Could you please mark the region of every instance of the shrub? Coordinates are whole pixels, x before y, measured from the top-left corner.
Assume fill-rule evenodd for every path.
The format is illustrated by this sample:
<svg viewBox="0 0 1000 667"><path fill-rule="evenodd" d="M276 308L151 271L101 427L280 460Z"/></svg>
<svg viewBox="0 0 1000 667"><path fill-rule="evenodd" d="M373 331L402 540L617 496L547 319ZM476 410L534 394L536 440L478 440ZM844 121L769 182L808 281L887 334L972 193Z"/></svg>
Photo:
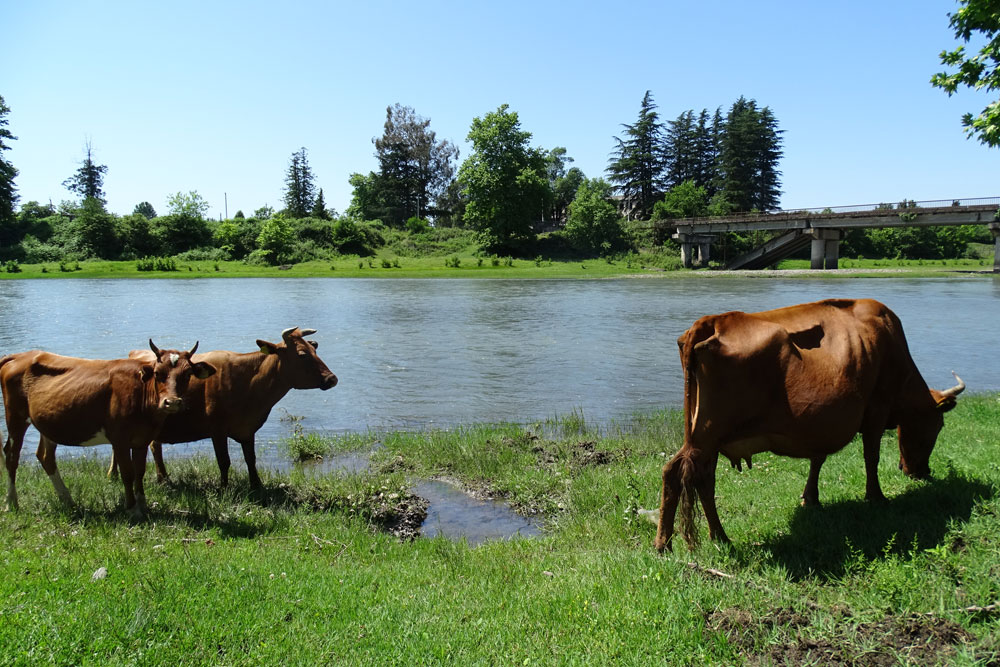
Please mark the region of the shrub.
<svg viewBox="0 0 1000 667"><path fill-rule="evenodd" d="M12 259L5 262L3 266L4 271L8 273L20 273L22 270L18 261L14 259Z"/></svg>
<svg viewBox="0 0 1000 667"><path fill-rule="evenodd" d="M136 261L136 266L137 270L142 272L159 271L178 271L176 261L170 257L146 257ZM62 270L62 263L59 268Z"/></svg>

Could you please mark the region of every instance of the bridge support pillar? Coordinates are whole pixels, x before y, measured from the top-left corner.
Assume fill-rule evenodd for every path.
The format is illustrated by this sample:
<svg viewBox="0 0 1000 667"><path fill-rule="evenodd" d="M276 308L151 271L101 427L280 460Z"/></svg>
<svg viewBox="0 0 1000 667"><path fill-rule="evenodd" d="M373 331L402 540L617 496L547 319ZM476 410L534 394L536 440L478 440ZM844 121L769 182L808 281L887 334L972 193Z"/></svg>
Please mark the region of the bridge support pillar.
<svg viewBox="0 0 1000 667"><path fill-rule="evenodd" d="M678 241L681 247L681 255L682 265L686 268L692 268L696 263L700 266L707 266L709 261L711 243L715 240L714 236L708 235L684 234L678 233L673 235L673 238Z"/></svg>
<svg viewBox="0 0 1000 667"><path fill-rule="evenodd" d="M811 269L837 269L839 258L839 243L841 236L841 230L821 228L810 230L813 237L811 244Z"/></svg>
<svg viewBox="0 0 1000 667"><path fill-rule="evenodd" d="M988 226L994 238L994 254L993 273L1000 273L1000 222L992 222Z"/></svg>

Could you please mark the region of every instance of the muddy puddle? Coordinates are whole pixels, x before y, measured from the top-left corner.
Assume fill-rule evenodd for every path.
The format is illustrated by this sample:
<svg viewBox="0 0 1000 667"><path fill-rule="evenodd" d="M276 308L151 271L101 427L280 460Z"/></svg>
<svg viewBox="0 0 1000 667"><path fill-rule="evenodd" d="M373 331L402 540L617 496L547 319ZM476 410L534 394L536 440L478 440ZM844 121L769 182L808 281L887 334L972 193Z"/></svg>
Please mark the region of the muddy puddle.
<svg viewBox="0 0 1000 667"><path fill-rule="evenodd" d="M465 492L457 485L447 481L431 479L413 480L413 492L428 502L425 519L420 528L420 536L425 537L443 536L453 540L465 539L471 547L486 541L538 536L542 534L540 526L535 522L516 513L504 502L486 499L478 499ZM315 463L294 464L297 469L308 471L314 474L355 474L363 472L369 468L372 451L338 453Z"/></svg>

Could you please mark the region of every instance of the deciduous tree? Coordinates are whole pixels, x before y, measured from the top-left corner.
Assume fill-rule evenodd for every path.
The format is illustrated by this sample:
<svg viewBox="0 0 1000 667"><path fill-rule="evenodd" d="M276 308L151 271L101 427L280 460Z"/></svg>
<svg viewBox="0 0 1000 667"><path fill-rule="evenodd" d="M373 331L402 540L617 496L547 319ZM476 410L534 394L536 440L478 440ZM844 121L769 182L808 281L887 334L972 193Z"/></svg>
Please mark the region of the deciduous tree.
<svg viewBox="0 0 1000 667"><path fill-rule="evenodd" d="M955 93L960 85L990 93L1000 90L1000 6L996 0L959 0L960 8L948 16L956 38L968 45L975 35L985 42L976 55L967 55L964 45L950 51L942 51L940 58L943 65L958 68L954 73L941 72L931 77L931 84L946 91L949 96ZM976 117L969 113L963 115L962 122L968 136L978 138L980 142L992 147L1000 146L1000 99L991 101Z"/></svg>
<svg viewBox="0 0 1000 667"><path fill-rule="evenodd" d="M463 162L458 176L466 202L464 220L477 231L478 242L485 248L496 251L518 249L534 235L533 224L541 219L547 190L546 161L544 152L528 145L532 134L521 129L517 113L508 110L508 104L503 104L496 111L474 119L468 137L473 146L471 155Z"/></svg>

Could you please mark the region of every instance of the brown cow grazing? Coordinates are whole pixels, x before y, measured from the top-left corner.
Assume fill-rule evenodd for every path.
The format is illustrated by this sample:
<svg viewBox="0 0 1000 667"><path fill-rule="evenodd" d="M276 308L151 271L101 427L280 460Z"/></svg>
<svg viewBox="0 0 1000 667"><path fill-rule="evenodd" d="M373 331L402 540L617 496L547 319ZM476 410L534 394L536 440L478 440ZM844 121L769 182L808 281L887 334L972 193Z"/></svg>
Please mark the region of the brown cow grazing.
<svg viewBox="0 0 1000 667"><path fill-rule="evenodd" d="M262 486L256 467L255 435L267 419L272 408L291 389L329 389L335 386L338 380L316 353L318 343L304 340L316 330L293 327L282 332L283 343L277 344L257 339L259 351L245 354L219 350L197 355L196 360L210 362L219 372L204 381L193 380L185 397L187 409L167 418L158 437L150 444L157 470L158 480L163 481L168 477L163 463L161 443L181 443L212 438L223 487L228 484L228 474L231 463L228 448L228 437L240 443L247 464L250 486L258 491ZM130 358L148 359L149 352L139 350L131 353Z"/></svg>
<svg viewBox="0 0 1000 667"><path fill-rule="evenodd" d="M67 357L36 350L9 355L0 359L0 384L4 398L8 436L4 449L8 481L7 506L9 510L18 508L15 479L25 432L30 423L40 432L37 456L61 500L70 505L72 501L56 467L55 445L86 446L110 442L116 457L133 465L122 466L126 508L138 519L142 516L145 499L142 481L145 470L146 449L150 440L156 437L167 414L184 408L183 395L192 376L204 379L216 371L210 364L191 362L197 343L191 351L160 350L149 340L154 358L148 363L128 359L96 360Z"/></svg>
<svg viewBox="0 0 1000 667"><path fill-rule="evenodd" d="M728 541L719 519L715 499L715 474L719 454L725 455L736 468L760 451L810 460L810 469L802 498L803 504L819 504L818 475L826 457L844 448L858 432L862 437L867 480L866 499L884 501L877 474L881 436L886 429L897 428L902 471L911 477L929 477L929 459L943 421L942 414L956 406L956 396L966 387L956 375L959 385L942 392L928 388L910 356L900 320L888 307L872 299L829 300L755 313L731 312L699 318L678 340L682 367L685 373L684 442L680 451L663 468L661 506L655 548L670 549L677 507L681 505L681 529L689 547L695 546L694 511L695 493L700 498L712 539Z"/></svg>

